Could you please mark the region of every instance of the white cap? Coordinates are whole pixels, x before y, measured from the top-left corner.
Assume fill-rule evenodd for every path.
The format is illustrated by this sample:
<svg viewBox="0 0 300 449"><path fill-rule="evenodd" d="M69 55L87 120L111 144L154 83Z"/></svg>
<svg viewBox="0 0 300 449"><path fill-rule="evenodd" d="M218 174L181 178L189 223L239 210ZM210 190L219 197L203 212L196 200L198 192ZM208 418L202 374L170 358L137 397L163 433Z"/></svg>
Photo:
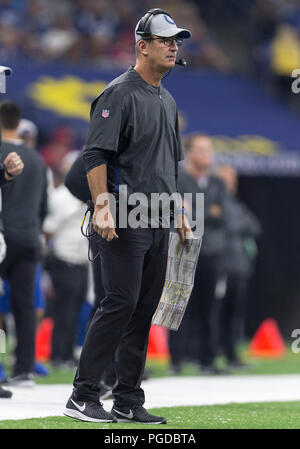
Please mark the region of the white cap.
<svg viewBox="0 0 300 449"><path fill-rule="evenodd" d="M186 39L191 37L191 32L186 29L178 28L172 18L169 15L161 13L163 14L152 15L150 26L150 31L151 35L155 35L161 37L169 37L176 36L180 38L184 38ZM136 42L143 39L142 35L137 34L136 32L138 28L140 21L139 21L135 29L135 38Z"/></svg>
<svg viewBox="0 0 300 449"><path fill-rule="evenodd" d="M29 136L32 137L37 137L38 133L38 129L36 125L31 121L27 119L21 119L21 120L17 129L17 133L19 137Z"/></svg>

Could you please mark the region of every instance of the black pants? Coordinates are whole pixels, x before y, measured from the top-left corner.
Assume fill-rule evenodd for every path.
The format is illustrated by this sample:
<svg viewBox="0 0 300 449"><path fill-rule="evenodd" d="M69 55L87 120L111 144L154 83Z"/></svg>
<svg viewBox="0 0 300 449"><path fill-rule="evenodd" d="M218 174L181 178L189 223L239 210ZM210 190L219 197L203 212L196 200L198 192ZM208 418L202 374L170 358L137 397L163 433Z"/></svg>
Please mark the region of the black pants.
<svg viewBox="0 0 300 449"><path fill-rule="evenodd" d="M94 306L91 312L90 316L89 325L95 313L99 306L101 301L105 296L105 292L102 279L101 266L101 256L98 247L98 235L94 233L90 239L91 251L93 260L92 263L93 278L94 284L94 291L95 299ZM116 372L115 353L112 359L108 365L104 373L103 378L104 384L111 387L116 384ZM93 230L91 228L91 233Z"/></svg>
<svg viewBox="0 0 300 449"><path fill-rule="evenodd" d="M216 285L220 272L220 268L221 260L219 256L208 256L200 254L195 275L194 285L186 311L178 331L169 331L169 347L172 365L179 366L184 360L192 360L197 362L204 366L212 365L216 354L217 348L218 323L217 314L217 307L215 293Z"/></svg>
<svg viewBox="0 0 300 449"><path fill-rule="evenodd" d="M244 325L246 309L247 291L248 279L238 275L228 275L227 282L227 288L225 296L221 301L220 314L220 336L219 343L223 353L226 357L228 362L233 362L238 360L238 356L236 352L236 345L243 335L244 331Z"/></svg>
<svg viewBox="0 0 300 449"><path fill-rule="evenodd" d="M169 229L132 229L116 229L119 238L108 243L98 235L98 247L101 254L102 278L106 295L95 313L87 332L74 382L74 394L77 400L99 400L99 382L106 368L111 361L117 348L116 360L117 382L113 390L115 403L120 406L130 406L144 403L145 399L141 384L147 354L148 340L152 317L159 301L165 278L168 249Z"/></svg>
<svg viewBox="0 0 300 449"><path fill-rule="evenodd" d="M34 304L34 285L37 265L39 257L39 248L33 248L21 247L11 241L7 241L7 254L5 259L0 266L0 275L3 279L7 279L9 283L11 292L10 296L12 313L14 317L17 341L15 353L16 360L12 375L17 375L25 373L29 373L33 371L35 352L35 328L36 324Z"/></svg>
<svg viewBox="0 0 300 449"><path fill-rule="evenodd" d="M53 312L53 320L54 324L52 336L51 361L61 362L73 360L73 354L78 323L78 319L80 308L87 296L87 289L88 265L80 265L70 264L53 257L49 265L50 272L55 291L55 296Z"/></svg>

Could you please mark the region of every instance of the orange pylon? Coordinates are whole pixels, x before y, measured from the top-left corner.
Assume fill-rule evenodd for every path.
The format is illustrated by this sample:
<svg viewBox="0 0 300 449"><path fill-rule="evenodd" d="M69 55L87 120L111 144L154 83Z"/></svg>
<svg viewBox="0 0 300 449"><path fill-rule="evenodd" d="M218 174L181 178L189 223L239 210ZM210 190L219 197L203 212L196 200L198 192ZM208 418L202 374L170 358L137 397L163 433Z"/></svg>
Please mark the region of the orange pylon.
<svg viewBox="0 0 300 449"><path fill-rule="evenodd" d="M286 347L284 343L283 339L280 333L277 323L274 319L269 318L263 321L256 332L250 343L249 350L249 355L256 357L267 358L278 358L283 356L286 352Z"/></svg>
<svg viewBox="0 0 300 449"><path fill-rule="evenodd" d="M41 323L37 331L36 336L36 341L35 356L37 361L41 362L45 362L49 360L51 355L51 342L53 326L53 320L50 318L45 318Z"/></svg>
<svg viewBox="0 0 300 449"><path fill-rule="evenodd" d="M168 339L167 329L156 325L152 325L150 330L149 339L147 358L152 359L161 359L165 360L169 358Z"/></svg>

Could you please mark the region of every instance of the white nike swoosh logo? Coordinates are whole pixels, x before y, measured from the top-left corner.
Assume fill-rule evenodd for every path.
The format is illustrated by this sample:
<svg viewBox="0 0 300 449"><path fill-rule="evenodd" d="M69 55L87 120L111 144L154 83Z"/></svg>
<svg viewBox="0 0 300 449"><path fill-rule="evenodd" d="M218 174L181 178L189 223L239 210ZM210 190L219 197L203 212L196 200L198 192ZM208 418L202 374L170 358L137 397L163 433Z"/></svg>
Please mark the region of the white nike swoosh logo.
<svg viewBox="0 0 300 449"><path fill-rule="evenodd" d="M133 413L131 409L130 412L131 413L124 413L114 409L114 410L116 413L129 419L132 419L133 417Z"/></svg>
<svg viewBox="0 0 300 449"><path fill-rule="evenodd" d="M81 406L71 399L71 401L79 411L83 412L85 409L86 405L84 402L83 406Z"/></svg>

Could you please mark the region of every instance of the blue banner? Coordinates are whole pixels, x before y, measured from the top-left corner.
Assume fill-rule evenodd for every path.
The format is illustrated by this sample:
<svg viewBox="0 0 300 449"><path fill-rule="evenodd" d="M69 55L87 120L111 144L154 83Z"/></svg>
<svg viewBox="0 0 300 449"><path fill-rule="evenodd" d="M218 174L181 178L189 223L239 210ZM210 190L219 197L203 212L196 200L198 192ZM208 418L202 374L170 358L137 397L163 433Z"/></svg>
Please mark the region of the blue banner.
<svg viewBox="0 0 300 449"><path fill-rule="evenodd" d="M221 74L211 71L190 70L177 66L162 83L173 95L179 108L182 135L198 131L211 135L220 162L229 162L237 167L240 172L251 174L273 174L298 175L300 171L300 141L299 137L300 119L286 108L265 93L260 87L243 77ZM43 134L50 134L56 127L71 126L76 132L79 145L84 143L88 126L91 101L101 92L109 81L120 74L84 66L48 65L21 64L12 66L13 74L7 79L7 93L5 97L16 101L22 108L23 116L34 121L38 126Z"/></svg>

